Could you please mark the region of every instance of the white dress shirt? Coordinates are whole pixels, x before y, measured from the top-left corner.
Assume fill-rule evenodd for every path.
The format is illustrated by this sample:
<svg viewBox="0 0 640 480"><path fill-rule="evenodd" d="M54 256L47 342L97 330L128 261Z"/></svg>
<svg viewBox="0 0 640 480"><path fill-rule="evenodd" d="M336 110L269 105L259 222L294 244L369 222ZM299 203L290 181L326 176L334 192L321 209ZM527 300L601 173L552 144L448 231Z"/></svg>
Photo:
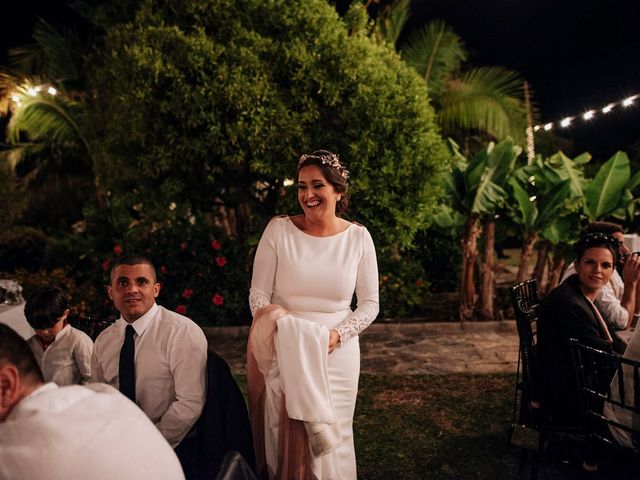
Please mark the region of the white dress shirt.
<svg viewBox="0 0 640 480"><path fill-rule="evenodd" d="M624 291L624 281L615 268L608 283L603 286L597 293L596 300L603 316L607 322L615 328L621 330L625 329L629 318L629 313L627 309L621 305L621 301ZM561 281L563 281L571 275L576 273L574 263L570 263Z"/></svg>
<svg viewBox="0 0 640 480"><path fill-rule="evenodd" d="M91 376L91 359L93 347L93 343L88 335L70 325L66 325L56 336L55 340L44 350L42 344L35 334L27 341L35 356L46 382L54 382L60 386L89 383Z"/></svg>
<svg viewBox="0 0 640 480"><path fill-rule="evenodd" d="M134 328L136 387L136 403L148 416L174 449L199 418L205 401L205 376L207 353L207 340L201 328L188 318L155 304L148 312L131 324ZM96 340L92 360L92 381L107 383L119 389L119 357L125 334L126 321L122 317L101 333Z"/></svg>
<svg viewBox="0 0 640 480"><path fill-rule="evenodd" d="M143 479L176 480L185 478L175 453L142 411L120 393L107 385L93 384L85 386L73 386L59 387L51 382L41 386L19 402L0 426L0 480L85 480L136 480Z"/></svg>

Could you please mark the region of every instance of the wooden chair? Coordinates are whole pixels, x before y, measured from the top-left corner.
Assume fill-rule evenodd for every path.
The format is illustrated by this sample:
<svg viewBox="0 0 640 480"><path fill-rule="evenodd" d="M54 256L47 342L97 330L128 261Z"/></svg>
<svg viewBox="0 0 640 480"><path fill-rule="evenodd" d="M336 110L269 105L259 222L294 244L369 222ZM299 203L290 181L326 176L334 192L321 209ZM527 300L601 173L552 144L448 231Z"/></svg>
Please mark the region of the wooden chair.
<svg viewBox="0 0 640 480"><path fill-rule="evenodd" d="M539 403L539 397L536 386L536 366L535 355L537 339L537 322L539 315L540 303L538 298L536 280L533 279L514 285L510 290L519 338L519 352L517 372L516 393L514 400L514 420L518 397L520 392L520 406L518 420L521 425L531 426L532 419L529 406L533 402L534 406Z"/></svg>
<svg viewBox="0 0 640 480"><path fill-rule="evenodd" d="M640 459L640 361L625 358L616 353L608 353L580 343L575 339L570 340L576 373L581 395L581 405L586 435L590 445L603 445L633 457L637 466ZM618 434L625 436L629 444L624 446L617 442L611 434L611 428L616 429Z"/></svg>
<svg viewBox="0 0 640 480"><path fill-rule="evenodd" d="M554 425L545 413L543 393L540 387L537 354L537 334L540 311L540 303L537 292L537 284L535 278L512 286L510 291L519 338L519 354L516 384L516 392L514 396L514 422L511 442L523 447L520 467L524 466L530 450L532 458L530 474L530 478L537 479L541 457L545 449L550 436L558 434L567 435L582 434L582 430L571 427ZM518 417L515 421L515 410L519 410ZM519 409L517 407L519 399Z"/></svg>

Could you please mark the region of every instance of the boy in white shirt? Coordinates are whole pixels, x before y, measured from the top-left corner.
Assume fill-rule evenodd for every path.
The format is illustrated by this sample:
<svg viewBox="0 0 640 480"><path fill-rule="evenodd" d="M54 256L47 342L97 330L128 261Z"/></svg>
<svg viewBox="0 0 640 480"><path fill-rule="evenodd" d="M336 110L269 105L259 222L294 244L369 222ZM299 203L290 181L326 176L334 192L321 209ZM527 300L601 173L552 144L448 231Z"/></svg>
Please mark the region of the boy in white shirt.
<svg viewBox="0 0 640 480"><path fill-rule="evenodd" d="M68 324L69 307L66 298L59 288L46 287L38 290L29 297L25 306L25 316L27 321L35 331L34 335L27 341L35 356L44 377L45 382L54 382L60 386L89 383L91 375L91 358L94 344L88 335Z"/></svg>

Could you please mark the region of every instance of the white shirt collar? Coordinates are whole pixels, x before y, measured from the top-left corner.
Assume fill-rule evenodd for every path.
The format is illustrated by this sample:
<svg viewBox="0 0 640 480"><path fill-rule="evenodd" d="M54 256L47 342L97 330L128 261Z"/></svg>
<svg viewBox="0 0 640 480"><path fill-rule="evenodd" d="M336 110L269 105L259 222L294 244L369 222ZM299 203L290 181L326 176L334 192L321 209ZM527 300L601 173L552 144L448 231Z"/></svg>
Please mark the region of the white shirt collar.
<svg viewBox="0 0 640 480"><path fill-rule="evenodd" d="M137 335L140 336L142 335L151 322L156 315L159 309L158 305L154 302L153 306L143 315L131 323ZM129 323L121 316L119 320L121 321L122 329L124 329Z"/></svg>

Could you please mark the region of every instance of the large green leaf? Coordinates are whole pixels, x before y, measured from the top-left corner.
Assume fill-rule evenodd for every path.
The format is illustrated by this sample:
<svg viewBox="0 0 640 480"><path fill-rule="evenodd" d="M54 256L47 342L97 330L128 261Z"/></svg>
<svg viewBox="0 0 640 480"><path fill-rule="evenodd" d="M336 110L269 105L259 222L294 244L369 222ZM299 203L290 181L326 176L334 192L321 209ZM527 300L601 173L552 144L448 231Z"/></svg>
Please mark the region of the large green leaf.
<svg viewBox="0 0 640 480"><path fill-rule="evenodd" d="M615 210L618 204L624 188L629 179L630 173L630 165L628 156L623 152L618 151L600 169L593 180L588 185L585 190L585 197L586 199L584 209L588 217L593 221L601 218Z"/></svg>
<svg viewBox="0 0 640 480"><path fill-rule="evenodd" d="M632 192L640 185L640 171L638 171L631 177L627 183L626 188Z"/></svg>
<svg viewBox="0 0 640 480"><path fill-rule="evenodd" d="M532 230L537 217L538 213L535 203L530 200L530 196L520 184L516 178L509 179L509 183L512 188L513 196L518 206L518 218L521 222L521 226L523 227L524 231L528 232Z"/></svg>
<svg viewBox="0 0 640 480"><path fill-rule="evenodd" d="M477 188L471 208L471 212L479 214L487 214L491 213L503 202L508 193L500 186L505 184L508 175L513 170L518 151L515 147L512 139L508 138L499 143L488 152L486 165Z"/></svg>
<svg viewBox="0 0 640 480"><path fill-rule="evenodd" d="M548 240L554 245L558 245L566 242L573 237L576 237L579 230L579 223L577 214L564 217L561 217L557 219L552 223L543 229L541 233L544 238Z"/></svg>
<svg viewBox="0 0 640 480"><path fill-rule="evenodd" d="M584 193L584 189L586 182L582 168L582 166L587 160L587 154L583 154L576 158L580 159L578 163L575 162L561 152L557 152L557 153L548 158L546 164L558 177L561 180L571 179L571 195L574 197L583 197Z"/></svg>
<svg viewBox="0 0 640 480"><path fill-rule="evenodd" d="M564 202L570 194L571 186L570 180L566 180L561 183L554 186L547 192L537 199L539 207L539 213L537 221L538 228L542 227L551 220L554 215L564 206Z"/></svg>

